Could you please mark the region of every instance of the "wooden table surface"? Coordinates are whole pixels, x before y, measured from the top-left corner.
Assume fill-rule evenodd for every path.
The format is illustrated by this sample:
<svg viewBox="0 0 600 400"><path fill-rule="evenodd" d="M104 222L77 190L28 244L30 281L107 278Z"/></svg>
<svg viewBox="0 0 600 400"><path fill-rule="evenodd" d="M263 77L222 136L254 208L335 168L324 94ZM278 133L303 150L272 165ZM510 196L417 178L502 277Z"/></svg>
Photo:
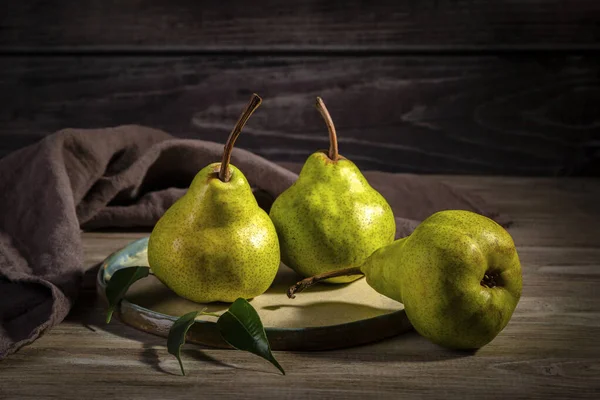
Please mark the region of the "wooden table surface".
<svg viewBox="0 0 600 400"><path fill-rule="evenodd" d="M430 343L413 332L377 343L349 349L323 352L277 352L276 356L288 374L283 377L264 360L245 352L186 346L183 355L188 376L181 376L175 358L167 353L164 339L140 332L115 320L109 325L104 324L104 310L94 290L95 266L111 252L148 233L84 233L87 274L85 291L67 320L30 345L0 363L0 398L61 398L91 399L110 398L146 399L213 398L403 398L424 396L439 398L528 398L598 398L600 394L600 213L600 180L585 179L517 178L440 176L444 181L475 191L513 217L516 223L510 230L516 242L523 266L524 286L522 298L509 325L496 339L473 355L446 350Z"/></svg>

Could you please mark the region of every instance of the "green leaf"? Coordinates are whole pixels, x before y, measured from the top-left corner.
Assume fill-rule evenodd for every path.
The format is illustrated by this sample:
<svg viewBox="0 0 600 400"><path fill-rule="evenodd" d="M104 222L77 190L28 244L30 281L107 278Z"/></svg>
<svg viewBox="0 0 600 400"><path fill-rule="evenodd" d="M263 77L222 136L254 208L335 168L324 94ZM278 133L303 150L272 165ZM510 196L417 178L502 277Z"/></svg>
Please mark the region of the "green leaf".
<svg viewBox="0 0 600 400"><path fill-rule="evenodd" d="M226 312L221 315L217 322L220 333L224 340L237 349L253 353L269 361L285 375L285 372L271 353L270 345L267 338L263 325L257 312L244 298L238 298L229 308Z"/></svg>
<svg viewBox="0 0 600 400"><path fill-rule="evenodd" d="M116 307L123 298L131 285L138 280L148 276L150 269L147 267L135 266L137 267L130 267L116 270L108 282L106 287L105 292L109 305L107 313L106 323L110 322L114 311Z"/></svg>
<svg viewBox="0 0 600 400"><path fill-rule="evenodd" d="M194 324L195 318L202 312L198 311L193 311L182 316L175 321L171 327L168 335L167 344L168 352L176 357L179 363L183 376L185 373L180 356L180 352L181 348L185 342L186 335L189 329Z"/></svg>

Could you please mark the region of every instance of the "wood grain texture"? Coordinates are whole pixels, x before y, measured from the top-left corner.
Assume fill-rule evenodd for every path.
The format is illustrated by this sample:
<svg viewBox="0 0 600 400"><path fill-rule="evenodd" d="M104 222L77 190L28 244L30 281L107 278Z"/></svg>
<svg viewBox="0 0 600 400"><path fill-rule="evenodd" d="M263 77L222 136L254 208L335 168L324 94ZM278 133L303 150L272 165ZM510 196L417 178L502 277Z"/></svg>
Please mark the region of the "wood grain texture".
<svg viewBox="0 0 600 400"><path fill-rule="evenodd" d="M587 46L597 48L600 31L597 21L600 17L600 4L594 0L547 0L506 2L485 0L413 0L368 2L357 0L338 2L311 0L286 1L276 0L261 1L259 7L240 0L201 2L190 0L176 0L167 2L126 0L122 1L31 0L9 1L0 2L0 50L30 48L46 51L50 48L75 48L137 51L145 49L160 50L186 49L195 51L218 50L272 50L285 51L339 49L366 51L419 49L428 50L471 48L489 49L508 48L547 48Z"/></svg>
<svg viewBox="0 0 600 400"><path fill-rule="evenodd" d="M600 348L596 342L600 332L600 298L597 288L600 283L600 233L598 201L600 197L600 181L590 179L558 179L438 176L444 182L476 192L514 218L516 224L510 230L517 244L523 267L524 281L523 296L509 325L496 339L474 355L445 350L412 333L369 345L343 350L320 352L277 352L276 356L287 372L286 376L279 375L262 359L243 352L186 346L183 355L188 376L181 378L176 360L166 352L164 339L141 332L115 321L109 325L103 324L104 310L94 293L95 265L110 253L148 232L90 232L83 234L87 267L86 288L68 319L34 343L0 363L0 399L22 398L101 399L114 397L137 399L160 398L178 399L189 398L335 398L346 399L423 397L457 399L476 398L503 399L594 399L600 390Z"/></svg>
<svg viewBox="0 0 600 400"><path fill-rule="evenodd" d="M313 103L317 94L324 98L339 131L340 152L364 169L417 172L522 175L567 175L584 173L600 162L600 154L594 155L600 135L597 104L600 99L600 65L594 57L365 57L330 57L231 56L227 57L9 57L0 60L0 154L5 154L65 127L90 128L136 123L163 129L177 136L224 142L250 92L257 91L264 99L264 103L251 119L236 145L273 160L303 162L310 153L328 146L327 130Z"/></svg>

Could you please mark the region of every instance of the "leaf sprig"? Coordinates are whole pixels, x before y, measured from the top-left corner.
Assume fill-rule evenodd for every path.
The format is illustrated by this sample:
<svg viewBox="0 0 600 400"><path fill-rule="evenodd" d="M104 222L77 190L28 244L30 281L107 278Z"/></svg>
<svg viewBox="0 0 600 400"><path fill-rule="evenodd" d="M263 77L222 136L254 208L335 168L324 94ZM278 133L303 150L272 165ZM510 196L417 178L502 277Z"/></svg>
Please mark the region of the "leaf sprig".
<svg viewBox="0 0 600 400"><path fill-rule="evenodd" d="M274 357L263 325L258 314L252 305L246 299L239 298L221 315L202 310L190 312L178 318L173 324L170 329L167 341L168 352L176 357L183 375L186 375L181 358L181 349L184 344L188 332L198 316L204 315L218 318L216 323L222 338L233 347L240 350L250 352L263 358L271 363L285 375L285 371ZM105 293L109 304L106 321L110 322L113 312L122 300L130 286L138 280L147 277L150 272L148 267L127 267L116 271L107 283Z"/></svg>

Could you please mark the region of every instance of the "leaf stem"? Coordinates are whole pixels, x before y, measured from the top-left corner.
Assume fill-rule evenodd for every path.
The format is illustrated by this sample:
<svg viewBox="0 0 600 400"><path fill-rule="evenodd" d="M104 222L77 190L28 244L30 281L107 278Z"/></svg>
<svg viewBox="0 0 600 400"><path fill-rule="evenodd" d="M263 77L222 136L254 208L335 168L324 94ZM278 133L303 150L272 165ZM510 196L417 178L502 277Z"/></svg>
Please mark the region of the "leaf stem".
<svg viewBox="0 0 600 400"><path fill-rule="evenodd" d="M259 106L263 100L258 95L253 93L250 100L230 134L224 148L222 160L218 176L221 181L225 182L229 182L231 175L228 167L230 162L231 154L235 143L248 119Z"/></svg>
<svg viewBox="0 0 600 400"><path fill-rule="evenodd" d="M295 298L295 293L299 293L305 289L310 287L317 283L326 279L342 276L360 275L364 275L359 266L347 268L328 272L313 276L313 277L306 278L298 282L294 285L289 288L287 292L287 296L292 299Z"/></svg>
<svg viewBox="0 0 600 400"><path fill-rule="evenodd" d="M328 155L331 160L336 161L339 159L338 146L336 130L334 124L330 115L321 97L317 97L316 106L318 110L324 119L327 126L329 132L329 136L330 144Z"/></svg>
<svg viewBox="0 0 600 400"><path fill-rule="evenodd" d="M183 376L187 375L185 373L185 372L180 355L176 355L178 356L176 357L179 363L180 368Z"/></svg>

